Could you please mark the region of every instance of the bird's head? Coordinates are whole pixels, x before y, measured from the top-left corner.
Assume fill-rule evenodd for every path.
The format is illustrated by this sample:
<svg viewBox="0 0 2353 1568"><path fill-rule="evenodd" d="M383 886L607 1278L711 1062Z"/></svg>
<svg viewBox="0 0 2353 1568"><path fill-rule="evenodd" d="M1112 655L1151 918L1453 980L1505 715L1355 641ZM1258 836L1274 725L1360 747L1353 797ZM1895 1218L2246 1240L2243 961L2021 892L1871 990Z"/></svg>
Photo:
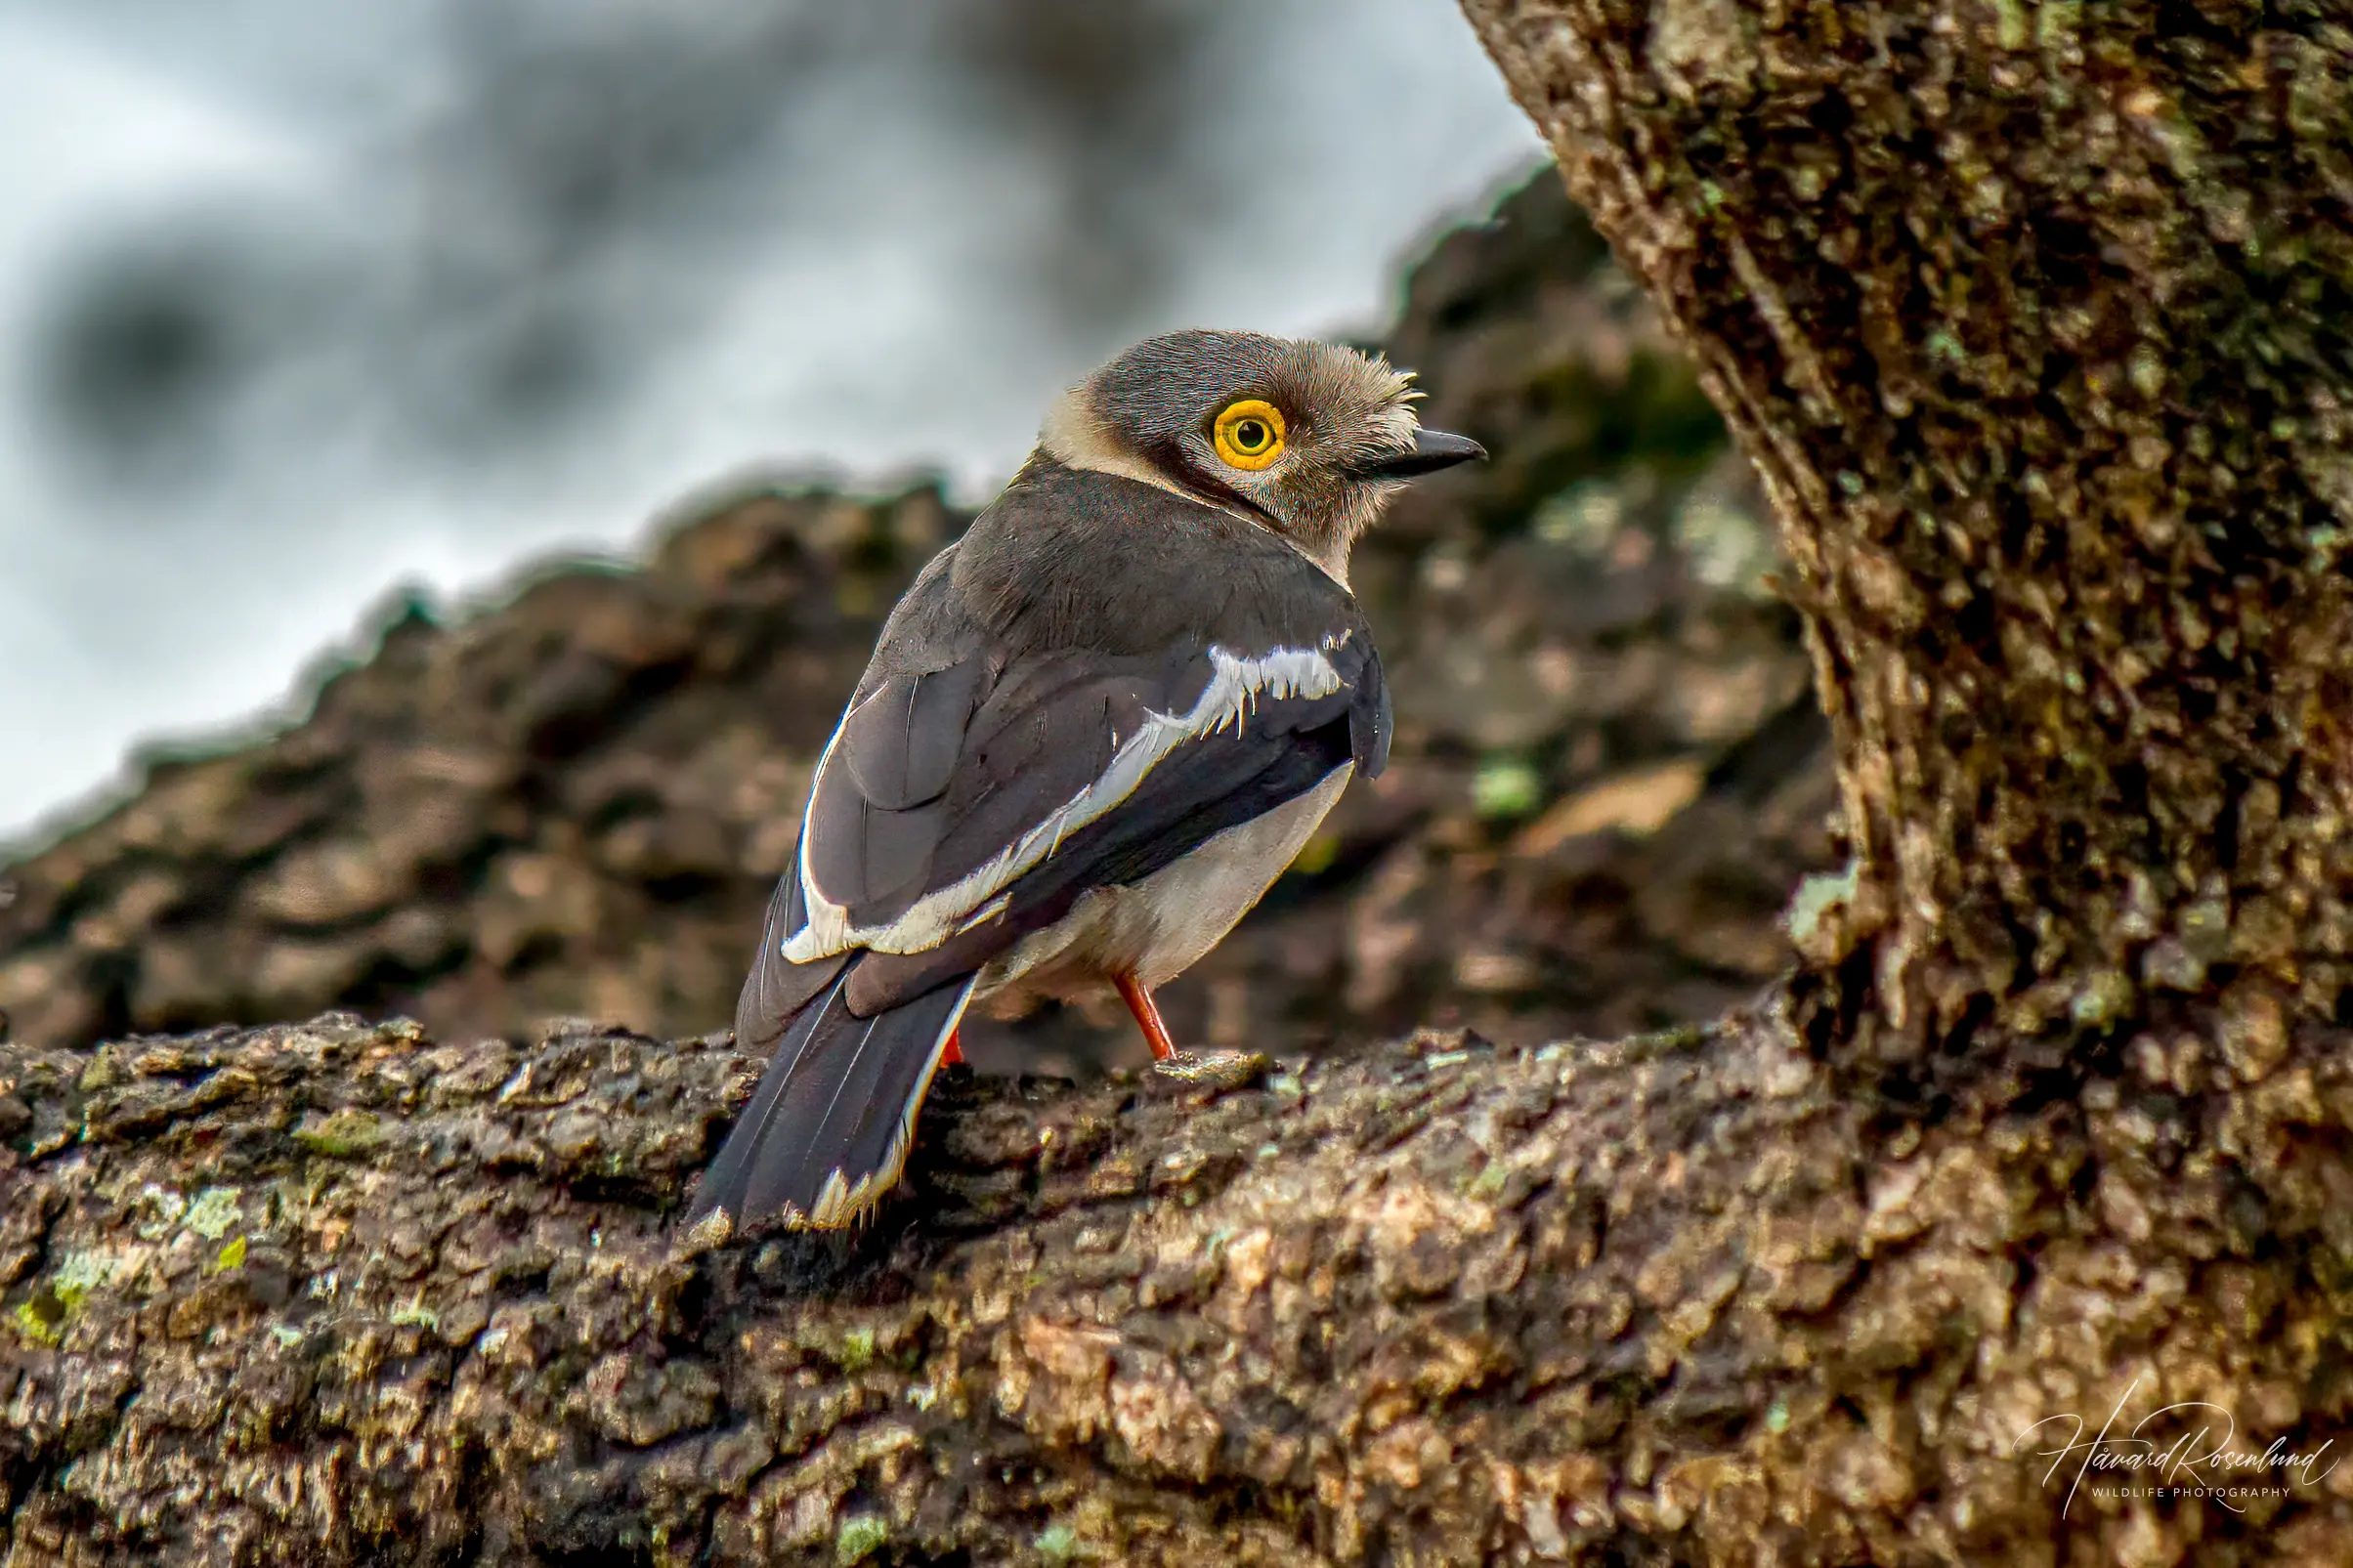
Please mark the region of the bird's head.
<svg viewBox="0 0 2353 1568"><path fill-rule="evenodd" d="M1349 546L1407 480L1485 454L1476 441L1419 428L1408 375L1345 346L1239 332L1189 330L1150 338L1124 353L1064 394L1048 412L1040 442L1044 454L1071 467L1115 473L1248 516L1279 532L1344 583Z"/></svg>

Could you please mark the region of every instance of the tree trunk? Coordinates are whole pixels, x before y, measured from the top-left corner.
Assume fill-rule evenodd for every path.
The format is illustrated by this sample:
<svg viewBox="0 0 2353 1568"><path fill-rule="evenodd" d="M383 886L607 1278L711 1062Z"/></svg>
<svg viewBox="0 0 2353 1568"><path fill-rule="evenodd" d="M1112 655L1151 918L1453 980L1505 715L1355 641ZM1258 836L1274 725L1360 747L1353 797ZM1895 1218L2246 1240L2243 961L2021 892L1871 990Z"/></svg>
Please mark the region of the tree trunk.
<svg viewBox="0 0 2353 1568"><path fill-rule="evenodd" d="M1089 1088L950 1078L924 1117L911 1198L857 1237L753 1239L691 1256L671 1250L679 1197L756 1064L716 1044L600 1035L457 1046L348 1019L78 1050L0 1045L0 1468L7 1568L72 1563L2188 1563L2353 1561L2353 1466L2337 1463L2353 1395L2353 1057L2335 1021L2344 937L2346 394L2353 140L2344 23L2322 7L1657 4L1467 4L1585 200L1691 348L1775 494L1837 742L1853 873L1809 885L1792 915L1807 966L1788 992L1707 1031L1498 1051L1432 1035L1212 1099L1125 1079Z"/></svg>
<svg viewBox="0 0 2353 1568"><path fill-rule="evenodd" d="M2353 634L2344 559L2353 527L2353 16L2337 4L2031 4L2002 0L1856 6L1466 1L1466 9L1586 206L1689 348L1774 497L1837 743L1853 882L1814 902L1800 940L1821 985L1822 1034L1915 1081L2012 1056L2041 1064L2143 1018L2217 1009L2230 1065L2270 1058L2292 1026L2336 1021L2353 929L2344 899L2353 866Z"/></svg>

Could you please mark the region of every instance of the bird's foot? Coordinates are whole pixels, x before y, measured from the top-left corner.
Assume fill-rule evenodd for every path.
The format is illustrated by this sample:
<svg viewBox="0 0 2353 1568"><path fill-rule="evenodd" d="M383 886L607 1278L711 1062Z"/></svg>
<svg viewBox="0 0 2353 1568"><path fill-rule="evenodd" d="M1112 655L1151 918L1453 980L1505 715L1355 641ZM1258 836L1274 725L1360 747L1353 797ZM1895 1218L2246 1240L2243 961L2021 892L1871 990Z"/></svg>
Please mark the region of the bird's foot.
<svg viewBox="0 0 2353 1568"><path fill-rule="evenodd" d="M1268 1073L1272 1064L1263 1053L1222 1049L1198 1051L1178 1049L1153 1062L1155 1073L1189 1086L1226 1090L1239 1089L1257 1081Z"/></svg>

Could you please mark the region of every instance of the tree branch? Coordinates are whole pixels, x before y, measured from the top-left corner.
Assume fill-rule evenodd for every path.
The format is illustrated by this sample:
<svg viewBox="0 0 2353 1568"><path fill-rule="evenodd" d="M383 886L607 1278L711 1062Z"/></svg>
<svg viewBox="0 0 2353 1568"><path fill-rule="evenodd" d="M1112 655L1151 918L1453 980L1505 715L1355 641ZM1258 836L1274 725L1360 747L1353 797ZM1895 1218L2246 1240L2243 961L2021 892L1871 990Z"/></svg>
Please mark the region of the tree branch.
<svg viewBox="0 0 2353 1568"><path fill-rule="evenodd" d="M13 1512L8 1563L787 1562L1292 1562L2031 1560L2072 1533L2090 1559L2195 1545L2199 1563L2342 1560L2349 1474L2178 1517L2068 1492L2016 1445L2032 1421L2078 1412L2096 1424L2130 1375L2223 1403L2249 1439L2312 1446L2342 1417L2347 1221L2340 1160L2353 1095L2342 1046L2291 1055L2207 1121L2156 1115L2147 1094L1959 1115L1877 1152L1868 1115L1770 1013L1709 1031L1507 1052L1433 1035L1357 1060L1293 1064L1262 1087L1212 1099L1126 1080L1089 1088L950 1076L926 1114L911 1197L855 1237L772 1236L687 1257L670 1249L679 1195L757 1064L719 1046L611 1035L454 1046L349 1019L48 1054L0 1046L8 1128L0 1263L13 1318L0 1344L0 1469Z"/></svg>

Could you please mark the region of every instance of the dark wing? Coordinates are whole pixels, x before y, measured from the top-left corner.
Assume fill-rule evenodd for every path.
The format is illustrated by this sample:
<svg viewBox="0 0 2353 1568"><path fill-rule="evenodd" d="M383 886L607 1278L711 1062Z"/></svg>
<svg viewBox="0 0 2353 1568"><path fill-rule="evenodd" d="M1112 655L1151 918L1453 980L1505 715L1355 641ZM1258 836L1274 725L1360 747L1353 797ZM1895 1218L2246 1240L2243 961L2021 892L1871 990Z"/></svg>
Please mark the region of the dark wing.
<svg viewBox="0 0 2353 1568"><path fill-rule="evenodd" d="M1027 932L1051 923L1088 888L1141 879L1221 831L1296 798L1348 761L1377 773L1388 750L1389 700L1369 640L1351 627L1316 646L1243 650L1197 644L1151 656L1114 656L1071 648L1006 659L983 652L944 670L887 678L861 699L831 742L811 795L798 864L778 892L739 1017L739 1038L761 1044L830 984L847 954L862 953L845 998L861 1017L970 973Z"/></svg>
<svg viewBox="0 0 2353 1568"><path fill-rule="evenodd" d="M1219 648L1173 655L1150 671L1089 656L1071 656L1059 677L1027 680L976 715L969 756L948 797L948 830L935 857L932 886L942 913L970 907L977 916L945 931L937 920L911 921L907 941L876 940L851 976L846 995L858 1012L887 1006L976 969L1026 934L1058 920L1089 888L1137 882L1230 827L1260 817L1307 791L1350 761L1375 774L1386 759L1390 711L1376 657L1345 647L1333 650L1271 650L1246 659Z"/></svg>
<svg viewBox="0 0 2353 1568"><path fill-rule="evenodd" d="M766 912L759 946L739 997L735 1022L736 1039L745 1046L765 1046L780 1039L797 1015L831 986L856 946L843 942L794 962L786 956L786 943L810 925L806 889L813 883L849 906L853 922L891 907L894 889L902 905L919 892L945 825L944 794L963 745L964 732L992 670L987 658L973 658L940 670L884 678L853 702L821 761L793 863L781 879Z"/></svg>
<svg viewBox="0 0 2353 1568"><path fill-rule="evenodd" d="M967 730L992 680L991 660L972 657L939 670L886 679L851 706L821 763L804 826L802 848L805 887L847 909L852 926L871 926L921 894L949 821L948 793L965 750Z"/></svg>

